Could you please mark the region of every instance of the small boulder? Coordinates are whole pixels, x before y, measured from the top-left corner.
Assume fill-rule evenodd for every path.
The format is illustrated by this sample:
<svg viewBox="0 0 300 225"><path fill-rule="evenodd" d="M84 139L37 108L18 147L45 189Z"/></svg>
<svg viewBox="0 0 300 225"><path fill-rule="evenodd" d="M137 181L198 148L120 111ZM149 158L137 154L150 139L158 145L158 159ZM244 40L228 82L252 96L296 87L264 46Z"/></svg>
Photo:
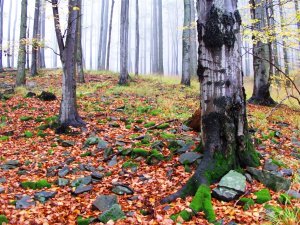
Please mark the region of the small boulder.
<svg viewBox="0 0 300 225"><path fill-rule="evenodd" d="M47 92L43 91L38 97L40 100L45 101L53 101L57 99L57 98L53 93L49 92Z"/></svg>
<svg viewBox="0 0 300 225"><path fill-rule="evenodd" d="M71 186L73 187L77 187L81 185L87 185L91 183L92 182L92 178L91 176L88 176L84 177L78 178L72 181Z"/></svg>
<svg viewBox="0 0 300 225"><path fill-rule="evenodd" d="M109 145L108 142L105 141L100 139L98 142L97 147L98 150L105 150L108 146Z"/></svg>
<svg viewBox="0 0 300 225"><path fill-rule="evenodd" d="M231 170L225 176L224 175L220 181L218 186L221 187L235 190L236 191L242 193L244 193L246 188L246 177L243 175L233 170Z"/></svg>
<svg viewBox="0 0 300 225"><path fill-rule="evenodd" d="M93 179L100 180L104 177L104 174L103 174L95 171L91 173L91 176Z"/></svg>
<svg viewBox="0 0 300 225"><path fill-rule="evenodd" d="M217 187L212 190L212 196L217 199L228 202L238 198L241 194L238 192L234 190L226 188L221 187Z"/></svg>
<svg viewBox="0 0 300 225"><path fill-rule="evenodd" d="M96 198L96 199L93 203L93 207L101 211L104 211L110 209L113 205L118 203L117 200L117 196L115 195L101 195Z"/></svg>
<svg viewBox="0 0 300 225"><path fill-rule="evenodd" d="M134 193L133 189L132 189L129 187L125 185L117 185L113 187L112 192L119 195L130 194L130 195Z"/></svg>
<svg viewBox="0 0 300 225"><path fill-rule="evenodd" d="M39 202L43 203L50 199L51 198L56 197L54 196L58 193L57 192L49 191L51 192L45 191L40 191L42 192L38 192L34 194L34 199L39 201Z"/></svg>
<svg viewBox="0 0 300 225"><path fill-rule="evenodd" d="M265 161L264 168L262 169L269 171L278 171L279 168L278 165L274 164L272 159L269 159Z"/></svg>
<svg viewBox="0 0 300 225"><path fill-rule="evenodd" d="M179 158L179 162L182 164L191 164L197 160L198 159L202 157L202 155L198 153L194 152L189 152L181 154Z"/></svg>
<svg viewBox="0 0 300 225"><path fill-rule="evenodd" d="M117 161L117 156L116 155L108 162L108 166L111 167L115 166L118 162Z"/></svg>
<svg viewBox="0 0 300 225"><path fill-rule="evenodd" d="M30 207L35 205L35 203L31 197L27 195L23 196L21 196L19 200L16 201L16 209L26 209Z"/></svg>
<svg viewBox="0 0 300 225"><path fill-rule="evenodd" d="M58 186L63 187L63 186L67 186L69 184L69 180L67 179L62 178L58 178L57 182Z"/></svg>
<svg viewBox="0 0 300 225"><path fill-rule="evenodd" d="M82 193L91 191L93 187L91 186L93 185L81 185L77 187L72 193L72 194L77 195L81 194Z"/></svg>
<svg viewBox="0 0 300 225"><path fill-rule="evenodd" d="M280 174L283 176L292 176L293 174L293 170L291 169L283 169L279 171L279 175Z"/></svg>
<svg viewBox="0 0 300 225"><path fill-rule="evenodd" d="M73 141L68 140L64 140L61 142L61 146L64 147L71 147L75 145L75 142Z"/></svg>
<svg viewBox="0 0 300 225"><path fill-rule="evenodd" d="M298 199L300 199L300 195L299 191L291 190L289 190L285 193L287 194L293 198Z"/></svg>
<svg viewBox="0 0 300 225"><path fill-rule="evenodd" d="M116 221L118 220L126 217L124 212L122 210L119 204L114 204L111 208L102 213L98 218L100 222L106 223L111 220Z"/></svg>
<svg viewBox="0 0 300 225"><path fill-rule="evenodd" d="M62 178L66 176L70 171L70 168L67 166L64 167L60 170L58 172L58 176Z"/></svg>

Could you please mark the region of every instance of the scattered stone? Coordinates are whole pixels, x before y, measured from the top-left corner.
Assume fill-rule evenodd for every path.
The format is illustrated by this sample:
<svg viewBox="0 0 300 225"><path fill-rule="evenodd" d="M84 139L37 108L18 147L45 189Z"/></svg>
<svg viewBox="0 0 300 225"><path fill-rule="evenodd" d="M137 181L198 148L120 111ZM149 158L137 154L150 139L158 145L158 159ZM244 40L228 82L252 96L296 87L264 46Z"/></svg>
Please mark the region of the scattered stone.
<svg viewBox="0 0 300 225"><path fill-rule="evenodd" d="M299 191L291 190L289 190L285 193L287 194L293 198L298 199L300 199L300 195Z"/></svg>
<svg viewBox="0 0 300 225"><path fill-rule="evenodd" d="M74 162L76 158L74 157L69 157L71 158L67 158L64 163L68 165L69 165L73 162Z"/></svg>
<svg viewBox="0 0 300 225"><path fill-rule="evenodd" d="M51 167L47 169L46 176L47 177L52 177L56 175L56 170L60 168L60 166L51 166Z"/></svg>
<svg viewBox="0 0 300 225"><path fill-rule="evenodd" d="M164 146L166 145L161 141L155 141L151 146L152 149L155 149L159 151L162 151Z"/></svg>
<svg viewBox="0 0 300 225"><path fill-rule="evenodd" d="M31 98L36 97L36 93L32 92L28 92L25 97L27 98Z"/></svg>
<svg viewBox="0 0 300 225"><path fill-rule="evenodd" d="M111 208L102 213L98 218L100 222L106 223L111 220L116 221L118 220L126 217L124 213L121 209L120 205L116 204L114 204Z"/></svg>
<svg viewBox="0 0 300 225"><path fill-rule="evenodd" d="M296 146L299 147L300 147L300 140L296 139L298 138L293 137L291 140L291 143Z"/></svg>
<svg viewBox="0 0 300 225"><path fill-rule="evenodd" d="M126 213L126 216L128 217L132 217L136 214L135 213L134 211L130 211Z"/></svg>
<svg viewBox="0 0 300 225"><path fill-rule="evenodd" d="M132 196L127 199L130 201L134 201L139 199L139 196L135 195L137 196Z"/></svg>
<svg viewBox="0 0 300 225"><path fill-rule="evenodd" d="M187 132L187 131L191 131L192 129L189 127L185 125L183 125L179 128L181 128L181 130Z"/></svg>
<svg viewBox="0 0 300 225"><path fill-rule="evenodd" d="M87 147L93 145L95 145L99 143L100 140L101 142L101 139L99 137L95 136L91 136L85 141L84 146Z"/></svg>
<svg viewBox="0 0 300 225"><path fill-rule="evenodd" d="M60 170L58 172L58 176L62 178L66 176L70 171L70 168L66 166L64 167Z"/></svg>
<svg viewBox="0 0 300 225"><path fill-rule="evenodd" d="M246 180L251 184L252 182L253 184L253 180L250 174L249 173L245 173Z"/></svg>
<svg viewBox="0 0 300 225"><path fill-rule="evenodd" d="M115 166L118 162L117 161L117 156L116 155L108 162L108 166L111 167Z"/></svg>
<svg viewBox="0 0 300 225"><path fill-rule="evenodd" d="M118 203L116 195L101 195L96 198L96 199L93 203L93 207L101 211L105 211L111 208L113 205Z"/></svg>
<svg viewBox="0 0 300 225"><path fill-rule="evenodd" d="M6 182L6 178L4 177L0 177L0 183L5 183Z"/></svg>
<svg viewBox="0 0 300 225"><path fill-rule="evenodd" d="M58 193L56 192L52 192L42 191L34 194L34 199L40 201L38 202L44 203L51 198L56 197L54 196Z"/></svg>
<svg viewBox="0 0 300 225"><path fill-rule="evenodd" d="M18 160L9 160L2 165L0 165L0 168L4 170L7 170L14 169L20 166L20 164Z"/></svg>
<svg viewBox="0 0 300 225"><path fill-rule="evenodd" d="M92 178L91 176L87 176L85 177L79 178L72 181L71 186L73 187L77 187L81 185L87 185L91 183L92 182Z"/></svg>
<svg viewBox="0 0 300 225"><path fill-rule="evenodd" d="M283 177L278 176L278 175L265 170L259 170L255 168L251 167L249 167L248 166L247 171L254 176L254 178L258 180L262 183L267 187L275 191L285 190L289 190L289 189L291 185L291 180Z"/></svg>
<svg viewBox="0 0 300 225"><path fill-rule="evenodd" d="M105 147L103 154L104 160L107 160L113 153L113 149L111 147L107 147L106 149Z"/></svg>
<svg viewBox="0 0 300 225"><path fill-rule="evenodd" d="M194 152L189 152L181 154L179 158L179 162L182 164L191 164L197 160L198 159L202 157L202 155L198 153Z"/></svg>
<svg viewBox="0 0 300 225"><path fill-rule="evenodd" d="M71 147L75 145L75 142L73 141L68 140L64 140L61 142L61 146L64 147Z"/></svg>
<svg viewBox="0 0 300 225"><path fill-rule="evenodd" d="M104 177L104 174L94 171L95 172L92 172L91 176L93 179L100 180Z"/></svg>
<svg viewBox="0 0 300 225"><path fill-rule="evenodd" d="M96 168L93 166L89 164L80 164L79 167L80 170L83 171L88 171L92 172L96 171Z"/></svg>
<svg viewBox="0 0 300 225"><path fill-rule="evenodd" d="M103 140L99 140L98 142L97 149L100 150L105 150L108 146L109 145L108 142L107 142Z"/></svg>
<svg viewBox="0 0 300 225"><path fill-rule="evenodd" d="M236 199L241 195L240 193L234 190L226 188L219 187L212 189L212 196L217 199L228 202Z"/></svg>
<svg viewBox="0 0 300 225"><path fill-rule="evenodd" d="M82 193L91 191L93 187L91 186L93 185L82 185L78 186L75 190L75 191L71 192L75 195L78 195Z"/></svg>
<svg viewBox="0 0 300 225"><path fill-rule="evenodd" d="M169 168L167 172L167 176L170 180L171 179L174 172L175 171L171 168L170 169Z"/></svg>
<svg viewBox="0 0 300 225"><path fill-rule="evenodd" d="M283 176L292 176L294 171L291 169L283 169L279 171L279 175L280 174Z"/></svg>
<svg viewBox="0 0 300 225"><path fill-rule="evenodd" d="M278 171L279 168L278 165L274 164L272 159L269 159L265 161L264 168L262 169L269 171Z"/></svg>
<svg viewBox="0 0 300 225"><path fill-rule="evenodd" d="M171 207L170 205L166 205L163 209L165 211L167 211L172 208Z"/></svg>
<svg viewBox="0 0 300 225"><path fill-rule="evenodd" d="M69 184L69 180L67 179L62 178L58 178L57 182L58 186L63 187L63 186L67 186Z"/></svg>
<svg viewBox="0 0 300 225"><path fill-rule="evenodd" d="M134 193L133 189L132 189L129 187L125 185L117 185L113 187L112 192L119 195L130 194L130 195Z"/></svg>
<svg viewBox="0 0 300 225"><path fill-rule="evenodd" d="M45 101L53 101L57 99L57 98L53 93L49 92L47 92L43 91L38 97L40 100Z"/></svg>
<svg viewBox="0 0 300 225"><path fill-rule="evenodd" d="M193 146L186 144L185 145L178 149L176 151L177 154L185 153L190 150L191 150L191 147Z"/></svg>
<svg viewBox="0 0 300 225"><path fill-rule="evenodd" d="M5 192L5 188L0 186L0 194Z"/></svg>
<svg viewBox="0 0 300 225"><path fill-rule="evenodd" d="M116 141L115 145L118 146L125 146L127 144L125 142L121 141Z"/></svg>
<svg viewBox="0 0 300 225"><path fill-rule="evenodd" d="M23 196L22 195L20 199L16 201L16 209L26 209L30 207L35 205L35 203L31 197L27 195Z"/></svg>
<svg viewBox="0 0 300 225"><path fill-rule="evenodd" d="M223 176L218 185L220 187L231 189L241 193L244 193L246 188L246 177L243 175L233 170L231 170L224 176Z"/></svg>

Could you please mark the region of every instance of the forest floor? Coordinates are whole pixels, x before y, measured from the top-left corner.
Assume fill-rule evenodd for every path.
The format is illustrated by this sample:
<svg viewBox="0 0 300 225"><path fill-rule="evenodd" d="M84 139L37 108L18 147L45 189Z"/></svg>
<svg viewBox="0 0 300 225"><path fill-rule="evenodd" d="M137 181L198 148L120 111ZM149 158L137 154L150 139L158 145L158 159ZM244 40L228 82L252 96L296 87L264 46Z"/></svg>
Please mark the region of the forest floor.
<svg viewBox="0 0 300 225"><path fill-rule="evenodd" d="M92 204L100 194L113 194L112 188L119 184L125 185L126 190L134 190L133 194L118 195L118 202L127 216L114 224L173 224L170 216L188 207L192 198L178 199L174 203L161 205L159 200L179 189L192 174L196 166L182 165L179 161L180 156L174 152L174 143L182 143L192 151L200 151L197 147L200 141L198 133L189 130L183 124L199 106L199 83L195 81L190 89L178 84L179 80L174 78L150 77L134 78L129 86L117 86L118 77L111 73L87 72L87 84L79 84L77 92L79 113L87 124L87 130L83 132L73 129L66 135L57 135L51 128L59 112L61 77L61 71L44 71L41 76L28 79L26 87L16 89L9 99L0 101L0 167L0 215L5 215L11 224L75 224L78 218L98 217L102 211L93 209ZM283 168L291 168L294 172L291 178L293 190L300 190L299 178L300 174L299 168L300 150L299 142L300 136L300 110L283 105L279 107L270 114L272 108L252 105L248 105L248 116L249 126L253 131L257 149L264 157L263 161L271 158ZM234 221L239 224L271 224L263 204L256 204L245 211L238 201L226 202L213 199L213 206L218 220L223 220L224 224ZM34 194L40 191L22 187L20 183L29 181L36 182L44 179L50 183L43 190L56 192L55 196L44 203L26 199L24 204L33 204L25 209L17 209L16 205L22 194L33 198ZM98 180L93 179L91 190L77 195L73 193L76 187L58 185L57 181L59 177L56 173L66 166L70 171L62 177L71 181L97 172L102 178ZM293 199L290 205L279 204L277 200L280 194L270 190L272 199L268 204L281 207L284 214L289 214L286 224L295 224L300 220L299 201ZM49 91L58 95L58 100L46 102L35 97L31 98L25 97L29 91L39 94L43 91ZM266 188L256 180L247 184L247 197L255 199L253 192ZM9 72L0 75L0 83L14 84L14 72ZM199 213L190 221L183 224L208 224L203 213ZM93 143L95 135L101 139L101 143L108 146L103 152ZM162 144L159 152L151 152L152 143ZM159 157L149 158L149 153ZM155 128L151 126L161 125Z"/></svg>

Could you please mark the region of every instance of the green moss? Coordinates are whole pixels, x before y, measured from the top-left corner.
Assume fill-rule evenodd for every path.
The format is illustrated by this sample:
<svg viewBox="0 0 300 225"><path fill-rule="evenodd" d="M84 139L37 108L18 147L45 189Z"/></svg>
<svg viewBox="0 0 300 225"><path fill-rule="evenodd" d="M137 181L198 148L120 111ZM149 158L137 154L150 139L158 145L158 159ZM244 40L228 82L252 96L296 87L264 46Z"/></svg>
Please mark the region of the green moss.
<svg viewBox="0 0 300 225"><path fill-rule="evenodd" d="M177 219L179 215L179 213L177 214L173 214L170 216L170 220L171 219L175 222Z"/></svg>
<svg viewBox="0 0 300 225"><path fill-rule="evenodd" d="M176 135L174 134L162 132L160 135L161 138L169 140L170 139L175 139L176 137Z"/></svg>
<svg viewBox="0 0 300 225"><path fill-rule="evenodd" d="M122 168L131 168L138 167L138 164L130 160L128 162L127 160L124 164L123 162Z"/></svg>
<svg viewBox="0 0 300 225"><path fill-rule="evenodd" d="M238 201L241 202L243 204L243 208L244 210L248 210L249 208L255 204L253 200L254 199L246 198L242 198Z"/></svg>
<svg viewBox="0 0 300 225"><path fill-rule="evenodd" d="M21 183L21 187L25 189L33 189L33 190L45 188L50 188L51 186L51 185L47 180L41 179L43 180L40 180L36 182L29 181L23 182Z"/></svg>
<svg viewBox="0 0 300 225"><path fill-rule="evenodd" d="M37 132L37 136L40 137L42 137L43 138L47 136L47 134L40 130Z"/></svg>
<svg viewBox="0 0 300 225"><path fill-rule="evenodd" d="M152 165L150 164L155 164L155 161L160 161L164 160L164 155L159 152L159 151L155 149L153 150L152 150L149 157L148 156L146 163Z"/></svg>
<svg viewBox="0 0 300 225"><path fill-rule="evenodd" d="M187 210L184 210L180 212L179 215L184 221L188 221L191 220L193 215L192 216L192 212L188 212Z"/></svg>
<svg viewBox="0 0 300 225"><path fill-rule="evenodd" d="M4 223L8 223L9 222L6 216L4 215L0 215L0 224Z"/></svg>
<svg viewBox="0 0 300 225"><path fill-rule="evenodd" d="M245 148L244 151L239 151L238 153L241 165L245 167L247 166L254 167L258 167L260 164L259 154L256 151L249 135L248 135L246 136L245 136L243 141L244 141Z"/></svg>
<svg viewBox="0 0 300 225"><path fill-rule="evenodd" d="M81 154L80 157L85 157L93 155L92 154L89 150L88 152Z"/></svg>
<svg viewBox="0 0 300 225"><path fill-rule="evenodd" d="M127 129L131 129L131 125L126 125L125 128Z"/></svg>
<svg viewBox="0 0 300 225"><path fill-rule="evenodd" d="M9 139L9 137L7 136L1 136L0 139L0 141L8 141Z"/></svg>
<svg viewBox="0 0 300 225"><path fill-rule="evenodd" d="M32 138L33 137L33 133L30 131L25 131L24 134L25 137L28 138Z"/></svg>
<svg viewBox="0 0 300 225"><path fill-rule="evenodd" d="M170 127L171 126L167 123L164 123L162 124L158 126L157 125L157 129L166 129Z"/></svg>
<svg viewBox="0 0 300 225"><path fill-rule="evenodd" d="M49 184L47 180L43 179L42 179L36 182L36 188L39 189L46 188L50 188L51 186L50 182Z"/></svg>
<svg viewBox="0 0 300 225"><path fill-rule="evenodd" d="M272 199L270 193L268 189L263 189L254 193L255 194L257 198L255 200L256 203L261 204L262 204L271 200Z"/></svg>
<svg viewBox="0 0 300 225"><path fill-rule="evenodd" d="M77 218L77 224L80 225L86 225L90 224L90 218L82 218L81 216Z"/></svg>
<svg viewBox="0 0 300 225"><path fill-rule="evenodd" d="M211 199L211 195L209 186L204 185L200 185L189 207L196 212L204 211L206 218L209 222L213 222L216 219L212 204Z"/></svg>
<svg viewBox="0 0 300 225"><path fill-rule="evenodd" d="M154 126L155 126L156 123L154 122L149 122L145 124L144 127L147 128Z"/></svg>
<svg viewBox="0 0 300 225"><path fill-rule="evenodd" d="M286 165L282 162L279 160L272 159L272 163L273 163L278 166L280 167L287 168L287 165Z"/></svg>
<svg viewBox="0 0 300 225"><path fill-rule="evenodd" d="M132 150L132 156L135 156L133 157L138 156L146 157L150 154L149 153L147 150L139 148L136 148Z"/></svg>
<svg viewBox="0 0 300 225"><path fill-rule="evenodd" d="M161 110L157 109L152 110L150 113L152 116L159 116L157 115L161 114Z"/></svg>
<svg viewBox="0 0 300 225"><path fill-rule="evenodd" d="M21 116L20 119L22 121L28 121L33 119L33 117L31 116Z"/></svg>
<svg viewBox="0 0 300 225"><path fill-rule="evenodd" d="M287 205L288 203L288 205L291 204L291 197L289 195L285 194L280 194L279 199L278 197L278 202L281 204Z"/></svg>
<svg viewBox="0 0 300 225"><path fill-rule="evenodd" d="M144 120L143 119L139 119L135 121L136 123L140 124L144 122Z"/></svg>
<svg viewBox="0 0 300 225"><path fill-rule="evenodd" d="M34 182L28 181L23 182L21 183L21 187L25 189L31 189L35 190L36 188L36 183Z"/></svg>

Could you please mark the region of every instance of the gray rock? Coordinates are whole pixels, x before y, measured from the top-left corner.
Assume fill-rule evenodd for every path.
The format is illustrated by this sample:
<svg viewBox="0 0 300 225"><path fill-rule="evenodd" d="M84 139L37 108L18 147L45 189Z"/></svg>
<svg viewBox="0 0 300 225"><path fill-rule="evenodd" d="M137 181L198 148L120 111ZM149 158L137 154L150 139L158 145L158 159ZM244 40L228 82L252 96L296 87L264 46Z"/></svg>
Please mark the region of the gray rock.
<svg viewBox="0 0 300 225"><path fill-rule="evenodd" d="M135 213L134 211L130 211L126 213L126 216L128 217L132 217L136 214Z"/></svg>
<svg viewBox="0 0 300 225"><path fill-rule="evenodd" d="M51 166L51 167L47 169L46 176L47 177L52 177L56 175L56 171L59 167L60 169L60 166Z"/></svg>
<svg viewBox="0 0 300 225"><path fill-rule="evenodd" d="M96 198L96 199L93 203L93 207L101 211L104 211L110 209L113 205L118 203L116 195L101 195Z"/></svg>
<svg viewBox="0 0 300 225"><path fill-rule="evenodd" d="M7 170L14 169L20 166L20 164L18 160L10 160L6 161L3 165L0 165L0 168L4 169L2 170Z"/></svg>
<svg viewBox="0 0 300 225"><path fill-rule="evenodd" d="M191 164L197 160L198 159L202 157L202 155L198 153L194 152L189 152L181 154L179 158L179 162L182 164Z"/></svg>
<svg viewBox="0 0 300 225"><path fill-rule="evenodd" d="M292 176L294 171L291 169L283 169L278 172L283 176Z"/></svg>
<svg viewBox="0 0 300 225"><path fill-rule="evenodd" d="M300 147L300 140L296 139L298 138L293 137L291 140L291 143L296 146L299 147Z"/></svg>
<svg viewBox="0 0 300 225"><path fill-rule="evenodd" d="M264 168L263 168L264 170L273 171L278 171L279 167L275 164L273 163L272 159L269 159L265 161Z"/></svg>
<svg viewBox="0 0 300 225"><path fill-rule="evenodd" d="M176 153L179 154L184 153L192 149L190 148L193 146L186 144L180 148L176 150Z"/></svg>
<svg viewBox="0 0 300 225"><path fill-rule="evenodd" d="M218 186L221 187L234 190L241 193L244 193L246 188L246 177L243 175L233 170L230 170L225 176L224 175L220 181Z"/></svg>
<svg viewBox="0 0 300 225"><path fill-rule="evenodd" d="M250 174L249 173L245 173L246 180L251 184L252 182L253 184L253 180Z"/></svg>
<svg viewBox="0 0 300 225"><path fill-rule="evenodd" d="M113 153L113 151L111 147L108 147L104 149L103 156L104 160L107 160Z"/></svg>
<svg viewBox="0 0 300 225"><path fill-rule="evenodd" d="M51 198L56 197L54 196L58 193L56 192L49 191L51 192L45 191L40 191L42 192L38 192L34 194L34 199L39 201L39 202L43 203L50 199Z"/></svg>
<svg viewBox="0 0 300 225"><path fill-rule="evenodd" d="M95 145L99 143L100 140L101 142L101 139L99 137L95 136L91 136L85 141L84 146L87 147L93 145Z"/></svg>
<svg viewBox="0 0 300 225"><path fill-rule="evenodd" d="M112 192L119 195L129 194L133 194L134 193L133 189L132 189L129 187L125 185L117 185L113 187Z"/></svg>
<svg viewBox="0 0 300 225"><path fill-rule="evenodd" d="M297 191L293 190L289 190L285 193L287 194L293 198L298 199L300 199L300 193Z"/></svg>
<svg viewBox="0 0 300 225"><path fill-rule="evenodd" d="M82 193L91 191L93 187L91 186L93 185L82 185L78 186L75 190L75 191L71 192L73 193L71 194L78 195Z"/></svg>
<svg viewBox="0 0 300 225"><path fill-rule="evenodd" d="M77 187L81 185L87 185L91 183L92 182L92 178L91 176L87 176L85 177L79 178L72 181L71 186L73 187Z"/></svg>
<svg viewBox="0 0 300 225"><path fill-rule="evenodd" d="M119 204L114 204L111 208L102 213L98 218L100 222L106 223L110 220L116 221L118 220L126 217L124 212L122 210Z"/></svg>
<svg viewBox="0 0 300 225"><path fill-rule="evenodd" d="M103 174L95 171L91 173L91 176L93 179L100 180L104 177L104 174Z"/></svg>
<svg viewBox="0 0 300 225"><path fill-rule="evenodd" d="M64 163L68 165L69 165L73 162L74 162L76 158L74 157L69 157L71 158L67 158Z"/></svg>
<svg viewBox="0 0 300 225"><path fill-rule="evenodd" d="M0 186L0 194L5 192L5 188Z"/></svg>
<svg viewBox="0 0 300 225"><path fill-rule="evenodd" d="M70 140L64 140L61 142L61 146L64 147L71 147L75 145L75 142Z"/></svg>
<svg viewBox="0 0 300 225"><path fill-rule="evenodd" d="M67 186L69 184L69 180L67 179L62 178L58 178L57 184L59 185L57 186L64 187L62 186Z"/></svg>
<svg viewBox="0 0 300 225"><path fill-rule="evenodd" d="M108 166L111 167L115 166L118 162L117 161L117 156L115 156L108 162Z"/></svg>
<svg viewBox="0 0 300 225"><path fill-rule="evenodd" d="M62 178L63 177L64 177L70 172L70 168L66 166L64 167L60 170L58 172L58 176Z"/></svg>
<svg viewBox="0 0 300 225"><path fill-rule="evenodd" d="M181 130L185 131L185 132L193 130L191 128L185 125L183 125L179 128L181 128Z"/></svg>
<svg viewBox="0 0 300 225"><path fill-rule="evenodd" d="M255 168L251 167L248 167L247 170L249 173L253 175L253 177L262 183L267 187L275 191L285 190L289 190L289 189L291 185L291 180L283 177L281 177L275 174L265 170L259 170Z"/></svg>
<svg viewBox="0 0 300 225"><path fill-rule="evenodd" d="M165 146L163 142L161 141L155 141L151 146L152 149L155 149L159 151L162 151L164 146Z"/></svg>
<svg viewBox="0 0 300 225"><path fill-rule="evenodd" d="M103 140L99 140L97 147L98 150L103 150L107 148L109 144L107 144L109 143Z"/></svg>
<svg viewBox="0 0 300 225"><path fill-rule="evenodd" d="M88 171L92 172L96 171L96 168L93 166L89 164L80 164L84 167L83 168L79 168L84 171Z"/></svg>
<svg viewBox="0 0 300 225"><path fill-rule="evenodd" d="M212 190L212 196L217 199L228 202L229 201L231 201L236 199L242 194L237 191L230 189L221 187L217 187Z"/></svg>
<svg viewBox="0 0 300 225"><path fill-rule="evenodd" d="M6 182L6 178L4 177L0 177L0 183L5 183Z"/></svg>
<svg viewBox="0 0 300 225"><path fill-rule="evenodd" d="M16 202L16 209L26 209L30 207L35 205L35 203L31 197L26 195L24 196L23 196L18 200Z"/></svg>

